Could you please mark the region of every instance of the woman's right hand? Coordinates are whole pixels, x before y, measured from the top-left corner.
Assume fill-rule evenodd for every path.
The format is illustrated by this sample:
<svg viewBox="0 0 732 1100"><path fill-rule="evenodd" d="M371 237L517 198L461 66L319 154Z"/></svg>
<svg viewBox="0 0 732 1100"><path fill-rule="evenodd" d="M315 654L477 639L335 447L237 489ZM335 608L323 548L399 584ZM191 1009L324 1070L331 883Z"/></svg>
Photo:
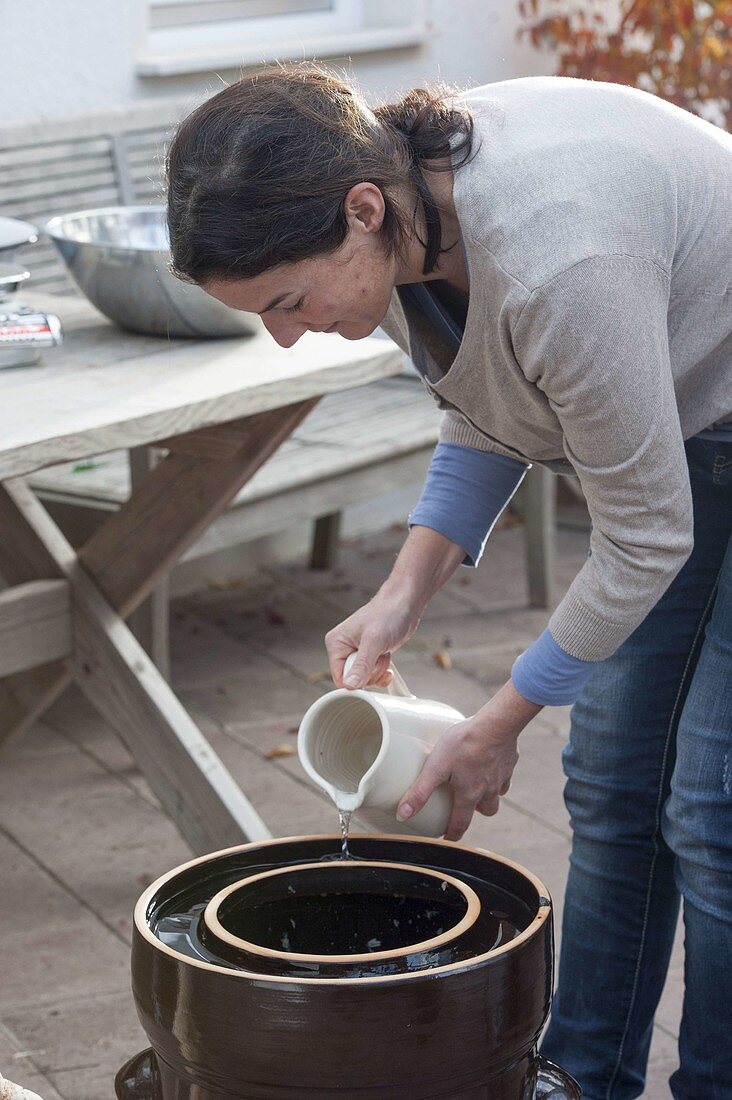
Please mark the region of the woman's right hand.
<svg viewBox="0 0 732 1100"><path fill-rule="evenodd" d="M354 688L388 685L392 677L389 667L392 654L411 638L430 599L452 574L465 555L463 549L436 530L415 524L411 529L388 578L372 599L327 634L325 640L332 681L339 687ZM353 653L358 653L347 678L343 678L345 660Z"/></svg>
<svg viewBox="0 0 732 1100"><path fill-rule="evenodd" d="M419 624L419 612L402 593L391 591L387 584L367 603L330 631L325 638L331 677L336 686L352 689L369 686L387 686L393 677L390 669L391 655L412 637ZM353 653L357 654L347 678L343 679L345 660Z"/></svg>

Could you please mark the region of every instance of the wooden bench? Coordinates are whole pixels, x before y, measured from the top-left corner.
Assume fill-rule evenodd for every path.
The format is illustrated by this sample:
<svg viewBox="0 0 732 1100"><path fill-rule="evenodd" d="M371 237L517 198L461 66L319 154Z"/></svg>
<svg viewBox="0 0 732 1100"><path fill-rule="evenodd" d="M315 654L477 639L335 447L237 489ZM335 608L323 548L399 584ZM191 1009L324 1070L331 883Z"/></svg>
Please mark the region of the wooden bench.
<svg viewBox="0 0 732 1100"><path fill-rule="evenodd" d="M421 480L437 438L439 414L416 379L405 376L326 398L185 557L188 561L303 522L315 521L311 560L313 567L326 567L334 562L341 509L351 504ZM41 226L52 215L84 208L162 201L161 169L165 143L172 127L194 104L176 98L22 127L0 127L0 215L23 218ZM104 456L83 468L72 465L43 470L32 482L71 537L82 541L106 514L118 508L155 459L146 449ZM549 607L552 599L551 586L556 479L537 467L526 478L516 500L526 522L530 604ZM51 242L44 239L24 254L32 274L32 289L64 294L77 292ZM138 612L134 628L163 670L167 665L167 591L163 584L143 611Z"/></svg>

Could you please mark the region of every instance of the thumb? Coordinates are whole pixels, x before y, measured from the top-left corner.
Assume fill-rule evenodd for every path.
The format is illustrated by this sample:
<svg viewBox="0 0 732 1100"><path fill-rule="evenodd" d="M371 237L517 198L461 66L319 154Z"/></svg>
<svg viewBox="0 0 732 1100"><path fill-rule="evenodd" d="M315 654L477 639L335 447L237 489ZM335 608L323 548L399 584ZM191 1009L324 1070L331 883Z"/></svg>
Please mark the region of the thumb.
<svg viewBox="0 0 732 1100"><path fill-rule="evenodd" d="M374 679L378 679L388 668L390 659L388 654L382 654L378 645L370 642L367 638L362 638L358 651L347 659L344 669L343 683L348 688L358 688L366 685Z"/></svg>

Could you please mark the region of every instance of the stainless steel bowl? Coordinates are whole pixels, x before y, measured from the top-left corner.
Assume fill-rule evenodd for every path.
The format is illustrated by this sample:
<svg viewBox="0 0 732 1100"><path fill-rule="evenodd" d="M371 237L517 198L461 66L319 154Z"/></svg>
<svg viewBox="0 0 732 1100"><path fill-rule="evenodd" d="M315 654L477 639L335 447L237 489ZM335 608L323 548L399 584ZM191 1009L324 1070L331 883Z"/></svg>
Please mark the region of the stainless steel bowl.
<svg viewBox="0 0 732 1100"><path fill-rule="evenodd" d="M125 329L146 334L175 337L227 337L259 332L264 327L258 315L230 309L208 295L197 286L184 283L173 276L168 269L170 259L164 206L121 206L75 212L53 218L45 227L78 287L100 311Z"/></svg>

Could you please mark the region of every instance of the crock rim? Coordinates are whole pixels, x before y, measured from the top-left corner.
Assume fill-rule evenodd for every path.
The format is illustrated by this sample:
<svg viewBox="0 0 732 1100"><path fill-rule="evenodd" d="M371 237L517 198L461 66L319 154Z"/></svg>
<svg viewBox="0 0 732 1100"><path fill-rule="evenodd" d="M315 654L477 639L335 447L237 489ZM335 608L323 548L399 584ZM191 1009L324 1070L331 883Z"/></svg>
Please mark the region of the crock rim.
<svg viewBox="0 0 732 1100"><path fill-rule="evenodd" d="M340 844L340 834L325 833L273 838L231 846L187 861L161 875L143 891L134 908L133 923L135 931L154 949L183 965L210 972L217 973L234 980L277 985L339 987L379 983L409 982L441 975L447 976L471 969L517 949L537 934L549 919L552 907L550 894L541 880L533 873L515 861L492 851L474 846L460 845L462 850L485 856L509 867L525 877L537 891L539 898L537 914L526 928L510 941L471 959L463 960L426 970L402 974L352 978L316 978L270 975L235 969L184 955L155 937L147 923L147 910L152 898L169 880L193 867L219 857L249 850L305 840L331 840ZM425 843L442 847L455 848L454 842L427 837L406 836L402 834L362 834L370 839L402 841L406 843Z"/></svg>

